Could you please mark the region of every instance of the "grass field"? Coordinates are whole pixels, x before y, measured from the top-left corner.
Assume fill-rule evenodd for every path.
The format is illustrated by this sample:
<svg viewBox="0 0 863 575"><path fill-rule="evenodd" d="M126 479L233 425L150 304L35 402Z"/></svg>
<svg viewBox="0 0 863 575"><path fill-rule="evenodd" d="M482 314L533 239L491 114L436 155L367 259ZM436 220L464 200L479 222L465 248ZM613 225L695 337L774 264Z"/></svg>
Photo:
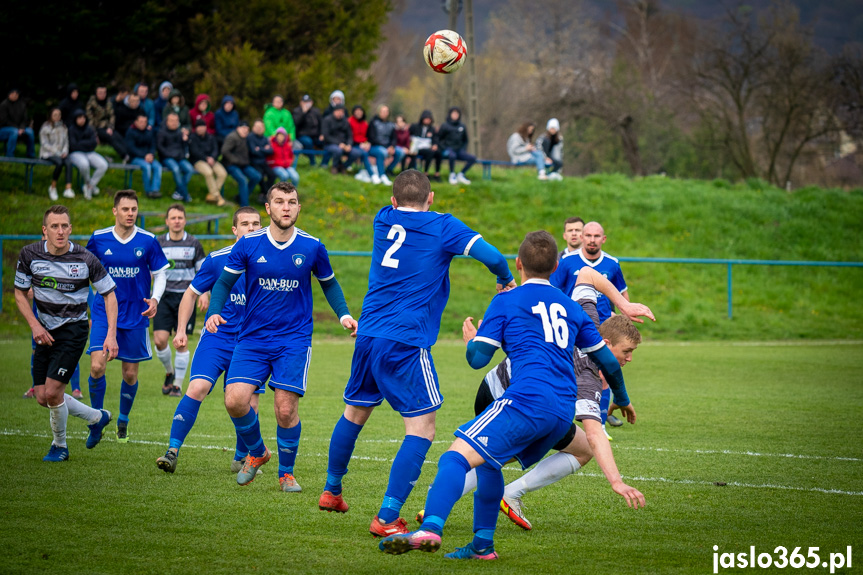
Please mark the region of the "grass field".
<svg viewBox="0 0 863 575"><path fill-rule="evenodd" d="M159 394L160 368L155 360L142 365L141 386L131 419L129 444L117 444L110 435L93 451L84 449L85 423L69 418L71 460L61 465L40 461L51 441L47 410L20 396L29 384L27 340L0 341L0 397L3 407L0 455L10 465L0 489L2 505L0 571L7 573L442 573L465 572L528 573L712 573L714 544L723 552L772 552L776 547L819 546L822 558L851 546L855 555L863 552L863 384L863 344L857 342L644 344L625 373L639 423L612 431L614 452L624 476L647 496L647 508L633 512L611 491L594 462L577 475L526 497L526 510L535 530L525 533L500 517L496 539L501 559L493 565L454 562L418 552L395 558L379 552L367 528L381 501L391 461L404 434L400 418L385 405L377 411L361 436L344 490L351 509L345 516L319 512L316 503L324 482L328 439L343 408L341 397L353 346L348 339L316 340L308 394L300 404L303 432L296 472L304 492L286 495L277 490L275 459L249 487L239 487L228 469L233 450L233 433L218 387L203 405L198 422L182 450L176 475L158 471L154 460L164 452L176 400ZM471 417L474 393L483 374L467 367L460 342L442 341L433 350L446 401L438 416L438 434L419 482L402 514L409 519L421 508L438 459L452 439L451 430ZM465 544L471 537L472 499L459 501L446 527L443 552ZM271 392L262 399L262 429L269 446L276 444ZM117 413L119 365L110 365L106 407ZM504 477L514 480L521 472L507 466ZM851 572L858 572L863 556L855 556Z"/></svg>

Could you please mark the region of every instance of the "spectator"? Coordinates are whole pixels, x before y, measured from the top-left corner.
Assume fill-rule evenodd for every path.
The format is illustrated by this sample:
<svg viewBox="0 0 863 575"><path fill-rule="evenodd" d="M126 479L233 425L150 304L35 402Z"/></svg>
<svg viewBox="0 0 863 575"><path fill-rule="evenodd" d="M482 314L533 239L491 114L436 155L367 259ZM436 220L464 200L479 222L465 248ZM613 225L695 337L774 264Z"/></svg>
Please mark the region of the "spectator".
<svg viewBox="0 0 863 575"><path fill-rule="evenodd" d="M368 123L365 118L365 112L363 106L357 105L353 109L350 117L348 121L351 128L353 141L352 147L357 148L361 154L356 157L362 161L365 167L356 174L355 178L361 182L380 184L380 179L371 166L368 153L371 147L367 137L368 129ZM371 177L372 173L376 176Z"/></svg>
<svg viewBox="0 0 863 575"><path fill-rule="evenodd" d="M154 117L156 126L161 126L164 119L164 109L169 101L170 94L173 89L173 85L170 81L165 81L160 84L158 96L155 100L154 105Z"/></svg>
<svg viewBox="0 0 863 575"><path fill-rule="evenodd" d="M144 190L148 198L155 199L161 198L160 187L161 187L162 167L155 155L156 150L155 135L148 125L149 119L147 115L143 110L139 110L136 118L133 124L126 133L125 142L132 164L141 167Z"/></svg>
<svg viewBox="0 0 863 575"><path fill-rule="evenodd" d="M35 158L35 136L33 130L29 125L25 103L20 98L20 91L16 88L12 88L9 92L7 97L0 105L0 141L6 141L6 157L14 157L18 139L22 138L26 144L26 158Z"/></svg>
<svg viewBox="0 0 863 575"><path fill-rule="evenodd" d="M226 137L238 127L240 122L239 114L235 109L235 102L233 97L229 95L225 95L222 100L220 107L214 114L214 122L216 139L220 150Z"/></svg>
<svg viewBox="0 0 863 575"><path fill-rule="evenodd" d="M423 170L428 174L433 158L435 162L435 173L428 178L433 181L440 182L440 167L442 159L442 155L437 143L437 131L434 126L434 119L431 110L424 110L421 114L419 122L411 125L409 129L411 136L411 151L416 151L416 157L422 160L424 164ZM414 159L412 159L409 168L414 168Z"/></svg>
<svg viewBox="0 0 863 575"><path fill-rule="evenodd" d="M268 138L275 134L277 127L284 127L290 136L292 141L296 139L296 132L293 117L290 111L284 108L284 101L281 96L277 95L273 98L271 105L266 105L263 120L265 127L265 134Z"/></svg>
<svg viewBox="0 0 863 575"><path fill-rule="evenodd" d="M215 136L208 131L206 122L200 117L195 124L194 134L189 137L189 160L193 165L196 171L204 177L208 190L206 201L221 206L226 203L221 194L221 190L227 177L227 173L223 165L217 161L219 154L219 148Z"/></svg>
<svg viewBox="0 0 863 575"><path fill-rule="evenodd" d="M180 126L179 114L170 109L170 105L165 107L164 114L164 122L161 129L156 133L156 146L163 166L172 172L177 189L172 195L172 200L188 202L192 201L187 188L195 169L186 158L187 146L189 135L188 131Z"/></svg>
<svg viewBox="0 0 863 575"><path fill-rule="evenodd" d="M72 113L73 123L68 129L69 147L69 162L77 168L84 182L82 191L85 199L90 200L92 196L99 193L98 183L107 171L108 163L106 159L95 151L98 141L97 133L94 127L89 124L87 116L83 110L79 109Z"/></svg>
<svg viewBox="0 0 863 575"><path fill-rule="evenodd" d="M49 196L52 201L56 201L58 197L56 185L63 168L66 167L66 185L63 194L64 198L75 198L72 188L70 167L66 164L69 151L68 129L62 121L62 114L59 107L51 108L48 119L41 127L39 132L40 144L40 158L49 161L55 166L49 191Z"/></svg>
<svg viewBox="0 0 863 575"><path fill-rule="evenodd" d="M163 113L165 117L172 112L178 115L179 125L188 134L191 128L191 121L189 108L185 105L185 100L181 93L178 89L174 88L170 93L168 103L165 107Z"/></svg>
<svg viewBox="0 0 863 575"><path fill-rule="evenodd" d="M537 139L536 147L544 152L545 161L548 171L548 179L557 180L563 180L561 173L563 154L563 139L560 133L560 126L559 122L555 117L547 121L546 132Z"/></svg>
<svg viewBox="0 0 863 575"><path fill-rule="evenodd" d="M258 196L258 203L266 203L266 193L275 182L276 178L276 174L268 163L268 158L274 153L269 139L265 134L265 125L263 120L258 119L253 122L251 132L248 136L247 141L249 148L249 153L250 165L262 176L260 182L261 190Z"/></svg>
<svg viewBox="0 0 863 575"><path fill-rule="evenodd" d="M395 124L389 120L389 107L383 104L378 110L378 114L372 119L367 132L368 139L370 144L369 155L376 158L378 182L391 187L392 183L387 177L387 173L392 175L392 170L400 163L405 154L396 148ZM386 161L390 156L392 159L389 165L385 167Z"/></svg>
<svg viewBox="0 0 863 575"><path fill-rule="evenodd" d="M100 142L104 144L110 144L119 155L122 161L127 161L127 154L124 139L115 129L115 115L112 100L108 98L106 86L98 86L95 95L90 97L86 105L86 115L89 123L94 129Z"/></svg>
<svg viewBox="0 0 863 575"><path fill-rule="evenodd" d="M459 183L470 185L471 181L466 178L465 173L476 163L476 157L466 152L468 140L467 130L461 119L461 111L457 106L449 109L447 121L443 123L438 131L438 145L442 152L442 157L448 160L450 170L449 183L453 185ZM455 173L455 165L457 160L466 161L461 172Z"/></svg>
<svg viewBox="0 0 863 575"><path fill-rule="evenodd" d="M508 138L506 146L507 151L513 165L536 165L539 180L547 180L545 165L545 155L532 144L532 139L535 132L535 124L531 122L525 122Z"/></svg>
<svg viewBox="0 0 863 575"><path fill-rule="evenodd" d="M299 175L297 171L293 166L294 162L294 154L290 138L284 128L279 128L271 139L272 154L267 158L267 162L277 178L283 181L290 180L297 187L299 183Z"/></svg>
<svg viewBox="0 0 863 575"><path fill-rule="evenodd" d="M140 113L143 112L146 114L140 107L140 98L135 94L130 94L119 104L115 105L115 128L125 139L125 136Z"/></svg>
<svg viewBox="0 0 863 575"><path fill-rule="evenodd" d="M192 126L197 126L197 119L204 119L208 133L215 134L215 127L214 114L211 110L211 104L210 97L206 94L201 93L195 98L195 105L194 109L190 111L190 118Z"/></svg>
<svg viewBox="0 0 863 575"><path fill-rule="evenodd" d="M346 108L345 97L344 93L340 90L335 90L330 94L329 99L329 106L324 110L323 117L331 115L335 108L340 105Z"/></svg>
<svg viewBox="0 0 863 575"><path fill-rule="evenodd" d="M333 164L331 170L333 174L345 172L345 165L342 157L347 155L348 163L363 157L370 173L371 169L367 154L357 147L353 147L353 138L351 126L345 116L345 109L343 105L336 105L331 114L323 118L322 131L324 138L325 149L333 158Z"/></svg>
<svg viewBox="0 0 863 575"><path fill-rule="evenodd" d="M396 148L400 149L402 157L401 166L402 171L406 169L406 165L409 159L415 163L416 154L412 154L410 159L408 158L410 150L410 140L411 138L408 124L407 124L403 115L397 115L395 123L396 144Z"/></svg>
<svg viewBox="0 0 863 575"><path fill-rule="evenodd" d="M67 128L73 123L73 112L83 107L80 101L80 94L78 86L74 83L70 83L66 89L65 97L61 101L58 107L61 111L62 121L66 124Z"/></svg>
<svg viewBox="0 0 863 575"><path fill-rule="evenodd" d="M315 106L312 98L307 94L302 97L299 105L293 111L293 118L295 126L297 142L302 145L302 149L310 150L316 148L320 149L323 145L323 137L321 131L322 115L320 110ZM310 155L309 160L311 166L315 165L314 156Z"/></svg>
<svg viewBox="0 0 863 575"><path fill-rule="evenodd" d="M255 188L261 179L261 174L250 165L249 148L247 141L249 133L249 125L245 122L240 122L237 128L226 137L221 149L224 164L228 173L238 182L239 194L238 200L241 207L249 206L249 190Z"/></svg>
<svg viewBox="0 0 863 575"><path fill-rule="evenodd" d="M145 112L148 118L148 127L151 129L155 128L158 129L158 125L155 120L155 105L153 101L148 98L148 86L144 83L139 83L134 86L133 93L137 95L139 99L141 109Z"/></svg>

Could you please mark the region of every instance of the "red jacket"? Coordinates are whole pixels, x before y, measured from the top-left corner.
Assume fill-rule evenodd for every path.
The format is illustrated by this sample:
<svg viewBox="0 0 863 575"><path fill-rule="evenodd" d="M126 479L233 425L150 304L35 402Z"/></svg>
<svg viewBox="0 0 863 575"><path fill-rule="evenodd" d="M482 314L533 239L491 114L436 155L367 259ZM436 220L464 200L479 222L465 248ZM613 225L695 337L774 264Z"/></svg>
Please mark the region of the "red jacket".
<svg viewBox="0 0 863 575"><path fill-rule="evenodd" d="M210 109L209 102L210 104L210 99L208 95L203 93L196 96L195 105L189 112L193 130L195 125L199 117L205 121L207 128L207 132L214 135L215 134L214 113ZM198 107L200 103L205 100L208 102L207 111L202 114Z"/></svg>
<svg viewBox="0 0 863 575"><path fill-rule="evenodd" d="M368 122L364 120L359 121L352 115L348 120L352 130L353 136L353 144L360 144L368 141L367 136Z"/></svg>
<svg viewBox="0 0 863 575"><path fill-rule="evenodd" d="M279 145L276 138L275 134L270 140L273 150L273 154L266 159L269 166L286 168L291 167L294 161L294 154L292 148L292 143L289 135L288 134L283 144Z"/></svg>

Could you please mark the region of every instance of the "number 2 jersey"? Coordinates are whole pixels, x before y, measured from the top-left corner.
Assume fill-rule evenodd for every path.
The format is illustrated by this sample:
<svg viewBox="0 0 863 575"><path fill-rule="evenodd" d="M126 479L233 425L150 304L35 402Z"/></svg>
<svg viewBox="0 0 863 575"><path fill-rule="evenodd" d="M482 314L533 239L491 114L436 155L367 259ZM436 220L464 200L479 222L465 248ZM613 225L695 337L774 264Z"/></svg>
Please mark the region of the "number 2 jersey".
<svg viewBox="0 0 863 575"><path fill-rule="evenodd" d="M441 316L447 303L450 290L449 267L454 256L468 254L471 247L482 236L450 214L386 206L375 215L373 252L369 275L368 291L364 299L359 324L358 335L383 338L422 348L429 348L435 343L440 329Z"/></svg>
<svg viewBox="0 0 863 575"><path fill-rule="evenodd" d="M475 339L503 349L511 361L511 383L502 396L514 400L515 405L528 415L540 416L548 414L570 421L574 418L577 395L577 386L573 363L574 346L588 353L601 348L604 343L593 322L580 306L546 280L529 279L522 286L495 296L485 314Z"/></svg>
<svg viewBox="0 0 863 575"><path fill-rule="evenodd" d="M118 314L117 327L121 329L131 329L148 328L150 319L141 315L148 307L143 299L150 298L151 274L167 269L170 265L154 235L146 230L136 227L128 238L122 239L117 236L113 226L94 231L86 247L99 259L118 287L115 292L118 302ZM103 297L97 293L92 300L92 321L107 321Z"/></svg>

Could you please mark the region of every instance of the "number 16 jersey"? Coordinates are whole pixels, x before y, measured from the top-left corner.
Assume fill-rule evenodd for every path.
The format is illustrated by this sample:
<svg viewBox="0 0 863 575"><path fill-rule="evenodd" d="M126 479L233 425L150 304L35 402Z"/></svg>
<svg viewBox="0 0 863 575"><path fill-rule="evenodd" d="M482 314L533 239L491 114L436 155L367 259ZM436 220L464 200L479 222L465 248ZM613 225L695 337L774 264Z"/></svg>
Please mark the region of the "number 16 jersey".
<svg viewBox="0 0 863 575"><path fill-rule="evenodd" d="M467 255L471 247L482 236L450 214L387 206L378 211L374 221L374 241L368 291L364 299L358 330L359 335L383 338L422 348L429 348L435 343L440 328L441 316L448 300L450 285L448 272L451 261L457 255Z"/></svg>

